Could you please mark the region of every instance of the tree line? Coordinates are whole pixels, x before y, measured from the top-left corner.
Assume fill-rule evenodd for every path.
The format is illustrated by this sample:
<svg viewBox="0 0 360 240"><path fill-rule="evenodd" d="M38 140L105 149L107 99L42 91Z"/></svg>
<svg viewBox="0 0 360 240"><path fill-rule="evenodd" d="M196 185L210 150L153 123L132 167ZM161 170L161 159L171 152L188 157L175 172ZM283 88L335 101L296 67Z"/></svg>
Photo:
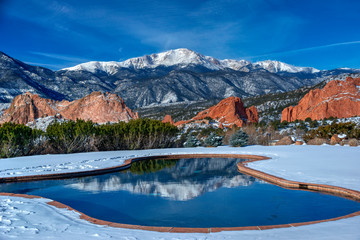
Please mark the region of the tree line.
<svg viewBox="0 0 360 240"><path fill-rule="evenodd" d="M23 156L37 154L60 153L70 153L96 151L105 151L130 149L128 150L172 147L176 147L176 137L179 130L174 126L168 123L163 123L159 120L145 119L130 120L128 123L122 122L100 125L89 121L80 120L72 121L71 120L62 122L56 121L49 125L45 131L34 129L21 124L9 123L5 123L0 126L0 154L2 158L9 157Z"/></svg>

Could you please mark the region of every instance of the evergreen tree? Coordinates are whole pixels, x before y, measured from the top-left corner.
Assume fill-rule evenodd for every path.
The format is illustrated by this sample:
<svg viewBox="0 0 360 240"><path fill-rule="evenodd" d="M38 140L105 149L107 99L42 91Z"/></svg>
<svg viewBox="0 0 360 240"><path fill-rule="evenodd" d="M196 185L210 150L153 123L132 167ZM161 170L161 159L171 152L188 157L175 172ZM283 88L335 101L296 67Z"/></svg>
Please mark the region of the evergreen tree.
<svg viewBox="0 0 360 240"><path fill-rule="evenodd" d="M244 131L240 130L239 130L231 136L230 141L231 146L236 147L242 147L246 145L248 140L248 136Z"/></svg>
<svg viewBox="0 0 360 240"><path fill-rule="evenodd" d="M201 145L199 140L194 136L193 135L189 135L185 143L184 142L184 147L196 147Z"/></svg>
<svg viewBox="0 0 360 240"><path fill-rule="evenodd" d="M218 136L216 133L212 132L211 132L205 140L204 142L206 146L211 146L215 147L223 145L222 144L223 137L222 136Z"/></svg>

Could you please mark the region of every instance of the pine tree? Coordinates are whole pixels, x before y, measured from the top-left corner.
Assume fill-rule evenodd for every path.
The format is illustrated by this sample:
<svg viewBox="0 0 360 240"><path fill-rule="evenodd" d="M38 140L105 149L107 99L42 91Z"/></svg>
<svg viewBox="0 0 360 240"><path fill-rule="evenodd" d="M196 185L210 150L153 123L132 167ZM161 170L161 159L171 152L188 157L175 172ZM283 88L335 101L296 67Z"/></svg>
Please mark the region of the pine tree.
<svg viewBox="0 0 360 240"><path fill-rule="evenodd" d="M194 136L193 135L189 135L187 139L184 144L184 147L196 147L201 145L199 140Z"/></svg>
<svg viewBox="0 0 360 240"><path fill-rule="evenodd" d="M212 132L211 132L207 138L206 138L204 142L206 146L211 146L215 147L223 145L222 144L223 137L222 136L218 136L216 133Z"/></svg>
<svg viewBox="0 0 360 240"><path fill-rule="evenodd" d="M239 130L231 136L230 141L231 146L236 147L242 147L246 145L248 140L248 136L244 131L240 130Z"/></svg>

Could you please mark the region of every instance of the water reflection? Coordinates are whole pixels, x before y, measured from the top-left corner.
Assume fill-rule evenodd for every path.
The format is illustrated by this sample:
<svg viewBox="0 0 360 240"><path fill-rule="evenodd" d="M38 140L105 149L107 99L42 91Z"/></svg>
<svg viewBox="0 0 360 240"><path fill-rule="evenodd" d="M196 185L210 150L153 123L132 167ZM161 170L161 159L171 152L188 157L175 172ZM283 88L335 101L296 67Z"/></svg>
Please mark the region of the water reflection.
<svg viewBox="0 0 360 240"><path fill-rule="evenodd" d="M70 188L96 193L101 192L109 192L122 190L137 194L148 195L153 195L174 200L186 201L197 197L207 192L211 192L223 187L230 188L241 186L247 186L253 183L255 179L249 176L241 174L237 171L236 164L242 159L203 159L158 160L142 161L134 163L129 170L115 174L106 175L79 179L76 183L70 184L66 186Z"/></svg>

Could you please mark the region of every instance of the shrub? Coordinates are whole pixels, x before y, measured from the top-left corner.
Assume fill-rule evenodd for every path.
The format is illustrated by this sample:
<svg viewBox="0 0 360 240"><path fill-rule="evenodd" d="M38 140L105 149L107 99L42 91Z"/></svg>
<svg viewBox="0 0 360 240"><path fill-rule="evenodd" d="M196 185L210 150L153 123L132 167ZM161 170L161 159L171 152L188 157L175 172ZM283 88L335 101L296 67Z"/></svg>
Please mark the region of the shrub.
<svg viewBox="0 0 360 240"><path fill-rule="evenodd" d="M48 137L51 145L60 152L65 153L70 153L86 151L90 151L91 149L90 142L94 135L96 131L95 125L90 121L79 120L75 121L70 120L61 123L57 121L54 122L47 127L46 134Z"/></svg>
<svg viewBox="0 0 360 240"><path fill-rule="evenodd" d="M305 120L305 122L310 122L308 123L312 122L312 119L309 117L307 117Z"/></svg>
<svg viewBox="0 0 360 240"><path fill-rule="evenodd" d="M310 121L309 124L310 129L311 128L315 128L319 126L318 121L316 120L312 121Z"/></svg>
<svg viewBox="0 0 360 240"><path fill-rule="evenodd" d="M222 144L223 137L218 135L213 132L211 132L207 138L206 138L204 142L206 146L211 146L215 147L223 145Z"/></svg>
<svg viewBox="0 0 360 240"><path fill-rule="evenodd" d="M230 141L231 146L238 147L242 147L246 145L248 140L248 136L244 131L240 130L239 130L231 136Z"/></svg>
<svg viewBox="0 0 360 240"><path fill-rule="evenodd" d="M273 130L278 130L279 129L281 124L279 120L274 120L276 121L272 121L268 124L272 127Z"/></svg>
<svg viewBox="0 0 360 240"><path fill-rule="evenodd" d="M286 128L287 127L289 123L285 120L281 122L279 126L281 128Z"/></svg>
<svg viewBox="0 0 360 240"><path fill-rule="evenodd" d="M5 123L0 126L0 153L1 157L10 157L27 155L31 154L58 153L66 153L83 152L103 150L141 149L154 148L161 148L174 146L178 131L178 128L168 123L163 123L159 120L143 119L132 120L128 123L122 122L111 124L99 125L89 121L80 120L60 122L56 121L49 125L45 133L39 130L35 130L24 125L11 123Z"/></svg>
<svg viewBox="0 0 360 240"><path fill-rule="evenodd" d="M0 155L4 158L20 156L29 155L31 151L42 136L43 132L39 130L35 130L22 124L9 123L5 123L0 126Z"/></svg>
<svg viewBox="0 0 360 240"><path fill-rule="evenodd" d="M343 123L339 122L341 123L333 123L330 125L324 125L320 126L316 129L312 130L305 135L304 138L305 141L316 138L316 137L321 138L330 139L332 135L339 134L346 134L349 138L353 138L360 139L360 129L355 125L357 124L349 122Z"/></svg>
<svg viewBox="0 0 360 240"><path fill-rule="evenodd" d="M99 142L97 145L100 150L109 150L132 149L142 149L172 147L175 143L175 139L179 130L176 127L169 123L163 123L159 120L145 119L137 119L135 120L130 120L129 123L121 122L114 124L109 124L98 126L97 137Z"/></svg>
<svg viewBox="0 0 360 240"><path fill-rule="evenodd" d="M200 131L192 130L194 132L198 132L199 135L197 135L201 138L205 138L211 134L211 133L215 133L213 134L220 136L224 135L224 133L223 129L210 127L205 127L207 128L202 128Z"/></svg>
<svg viewBox="0 0 360 240"><path fill-rule="evenodd" d="M306 126L304 121L299 121L299 123L296 127L296 129L299 129L304 131L307 132L308 128L307 130L307 126Z"/></svg>

